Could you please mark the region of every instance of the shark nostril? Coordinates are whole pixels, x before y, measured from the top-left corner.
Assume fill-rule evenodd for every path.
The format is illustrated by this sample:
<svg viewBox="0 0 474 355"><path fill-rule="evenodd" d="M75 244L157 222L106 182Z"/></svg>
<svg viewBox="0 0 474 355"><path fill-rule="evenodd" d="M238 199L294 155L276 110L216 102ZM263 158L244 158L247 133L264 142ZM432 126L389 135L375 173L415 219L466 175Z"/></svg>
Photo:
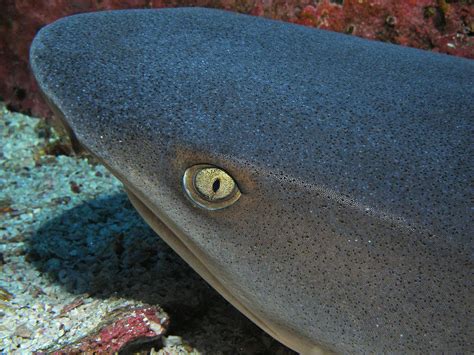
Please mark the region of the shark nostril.
<svg viewBox="0 0 474 355"><path fill-rule="evenodd" d="M207 209L214 210L223 208L229 206L238 200L241 194L239 189L233 178L225 171L217 167L209 165L196 165L187 169L183 177L183 184L185 192L190 199L199 206Z"/></svg>

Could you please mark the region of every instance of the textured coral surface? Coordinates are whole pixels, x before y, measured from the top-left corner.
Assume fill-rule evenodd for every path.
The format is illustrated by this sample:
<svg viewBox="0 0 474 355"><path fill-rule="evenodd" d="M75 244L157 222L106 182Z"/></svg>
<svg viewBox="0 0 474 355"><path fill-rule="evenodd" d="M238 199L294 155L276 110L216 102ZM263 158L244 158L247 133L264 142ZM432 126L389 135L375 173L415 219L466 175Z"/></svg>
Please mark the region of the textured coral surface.
<svg viewBox="0 0 474 355"><path fill-rule="evenodd" d="M139 339L153 338L158 338L163 335L169 322L167 318L160 318L162 311L153 306L148 307L143 307L135 309L125 309L117 311L110 315L98 328L96 332L80 340L76 344L63 348L54 354L92 352L97 353L109 353L121 351L127 345Z"/></svg>
<svg viewBox="0 0 474 355"><path fill-rule="evenodd" d="M107 0L42 0L38 1L18 0L0 0L0 95L13 109L39 116L50 116L51 114L41 97L28 68L28 50L35 33L43 26L59 18L77 13L110 9L139 8L154 8L184 6L194 6L213 7L292 22L305 25L352 34L366 38L379 40L471 58L474 58L474 8L472 0L308 0L123 0L119 1Z"/></svg>

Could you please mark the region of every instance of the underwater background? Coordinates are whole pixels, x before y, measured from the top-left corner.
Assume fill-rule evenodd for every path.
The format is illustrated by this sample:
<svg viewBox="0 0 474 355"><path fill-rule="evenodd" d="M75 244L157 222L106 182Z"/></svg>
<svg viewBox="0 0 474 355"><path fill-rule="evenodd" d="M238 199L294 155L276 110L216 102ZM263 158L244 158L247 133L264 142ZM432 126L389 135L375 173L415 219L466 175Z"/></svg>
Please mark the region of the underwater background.
<svg viewBox="0 0 474 355"><path fill-rule="evenodd" d="M47 351L111 351L174 354L208 353L215 354L294 354L261 330L231 306L178 257L145 223L130 205L120 183L102 166L88 155L74 155L67 137L59 134L50 124L56 121L40 94L29 69L28 54L31 41L39 29L59 18L76 13L114 9L189 6L211 7L271 18L377 40L470 58L474 58L474 8L472 0L290 0L121 0L29 1L0 0L0 353ZM123 335L132 327L134 334Z"/></svg>

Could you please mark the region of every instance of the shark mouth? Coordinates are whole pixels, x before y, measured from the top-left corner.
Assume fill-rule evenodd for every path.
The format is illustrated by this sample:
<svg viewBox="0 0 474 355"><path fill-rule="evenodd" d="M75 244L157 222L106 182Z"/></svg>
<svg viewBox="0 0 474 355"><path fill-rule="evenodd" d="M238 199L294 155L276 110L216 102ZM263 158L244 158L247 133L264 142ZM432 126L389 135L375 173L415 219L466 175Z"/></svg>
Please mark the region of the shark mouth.
<svg viewBox="0 0 474 355"><path fill-rule="evenodd" d="M129 184L120 179L123 182L125 190L133 206L158 235L208 283L226 299L230 303L262 329L283 344L303 354L330 354L333 352L321 345L317 345L310 342L292 331L264 318L262 315L257 314L235 297L215 275L212 271L212 267L205 264L205 256L198 250L191 249L190 244L185 242L187 238L180 238L179 233L174 231L180 230L176 224L155 208L151 204L146 197L139 191Z"/></svg>

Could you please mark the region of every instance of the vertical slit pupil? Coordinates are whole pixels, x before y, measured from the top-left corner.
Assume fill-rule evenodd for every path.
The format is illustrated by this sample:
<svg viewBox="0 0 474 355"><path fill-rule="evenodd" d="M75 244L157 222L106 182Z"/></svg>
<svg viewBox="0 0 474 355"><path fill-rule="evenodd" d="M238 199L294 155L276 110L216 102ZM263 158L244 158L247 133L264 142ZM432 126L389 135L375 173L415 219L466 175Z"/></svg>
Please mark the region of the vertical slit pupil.
<svg viewBox="0 0 474 355"><path fill-rule="evenodd" d="M220 179L218 178L213 182L212 187L212 189L215 194L219 189L220 187Z"/></svg>

